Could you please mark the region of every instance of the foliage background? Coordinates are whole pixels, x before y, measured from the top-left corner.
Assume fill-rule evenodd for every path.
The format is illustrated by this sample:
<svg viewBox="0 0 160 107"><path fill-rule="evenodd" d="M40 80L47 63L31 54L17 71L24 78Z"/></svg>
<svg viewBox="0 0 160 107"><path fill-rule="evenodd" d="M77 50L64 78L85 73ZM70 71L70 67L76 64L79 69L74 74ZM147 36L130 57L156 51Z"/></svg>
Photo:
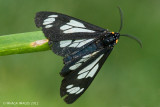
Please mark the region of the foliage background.
<svg viewBox="0 0 160 107"><path fill-rule="evenodd" d="M160 107L160 65L160 47L159 43L160 13L159 14L160 6L160 0L31 0L0 0L0 35L2 35L40 30L35 27L34 21L35 13L41 11L52 11L64 13L69 15L108 29L111 31L118 31L120 23L120 16L117 7L118 5L122 8L124 16L124 25L121 34L131 34L142 40L143 44L143 48L141 49L138 44L134 41L125 37L121 37L118 44L116 46L92 84L86 92L72 105L67 105L60 97L59 90L62 79L59 74L63 66L62 62L62 58L54 54L50 51L41 52L24 54L12 55L0 57L0 106L8 107L10 105L3 105L3 102L35 102L33 101L39 102L39 107L68 107L66 106L75 107L86 107L90 106L95 107L99 106L104 107Z"/></svg>

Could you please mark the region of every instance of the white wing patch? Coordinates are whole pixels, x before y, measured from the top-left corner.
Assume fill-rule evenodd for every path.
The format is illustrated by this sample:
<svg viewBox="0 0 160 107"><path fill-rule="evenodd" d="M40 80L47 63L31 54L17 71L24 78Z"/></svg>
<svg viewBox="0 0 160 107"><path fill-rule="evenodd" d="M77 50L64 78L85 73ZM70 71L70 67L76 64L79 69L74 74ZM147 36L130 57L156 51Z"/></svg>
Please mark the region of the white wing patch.
<svg viewBox="0 0 160 107"><path fill-rule="evenodd" d="M70 86L69 84L66 88L68 89L73 87L72 83Z"/></svg>
<svg viewBox="0 0 160 107"><path fill-rule="evenodd" d="M66 88L68 93L71 94L77 94L81 93L84 89L84 88L77 87L73 87L73 85L68 85Z"/></svg>
<svg viewBox="0 0 160 107"><path fill-rule="evenodd" d="M78 47L78 44L80 43L76 43L74 42L68 47Z"/></svg>
<svg viewBox="0 0 160 107"><path fill-rule="evenodd" d="M70 22L68 23L66 23L66 25L61 26L60 29L63 30L63 33L71 33L84 32L91 33L95 32L95 31L87 29L86 28L84 25L84 24L74 20L70 20Z"/></svg>
<svg viewBox="0 0 160 107"><path fill-rule="evenodd" d="M46 25L45 28L49 28L53 26L54 25Z"/></svg>
<svg viewBox="0 0 160 107"><path fill-rule="evenodd" d="M43 25L47 25L52 23L56 20L53 18L49 18L45 20L44 21Z"/></svg>
<svg viewBox="0 0 160 107"><path fill-rule="evenodd" d="M60 41L60 47L63 48L69 46L67 47L79 48L90 42L94 40L95 39L83 39L81 40L68 40Z"/></svg>
<svg viewBox="0 0 160 107"><path fill-rule="evenodd" d="M84 32L92 33L96 31L86 29L78 28L72 28L67 30L66 30L62 33L71 33Z"/></svg>
<svg viewBox="0 0 160 107"><path fill-rule="evenodd" d="M84 42L80 42L80 44L76 47L80 47L83 46L88 43L92 41L93 40L95 39L89 39L87 40L82 41ZM79 41L77 40L78 41L73 41L75 42Z"/></svg>
<svg viewBox="0 0 160 107"><path fill-rule="evenodd" d="M80 90L80 87L74 87L72 88L67 90L67 92L70 92L68 93L73 94Z"/></svg>
<svg viewBox="0 0 160 107"><path fill-rule="evenodd" d="M59 28L62 30L66 30L72 28L72 26L66 25L62 26Z"/></svg>
<svg viewBox="0 0 160 107"><path fill-rule="evenodd" d="M89 72L84 72L86 73L83 73L76 78L79 79L85 78L88 73Z"/></svg>
<svg viewBox="0 0 160 107"><path fill-rule="evenodd" d="M79 67L82 63L77 63L69 68L70 70L74 70Z"/></svg>
<svg viewBox="0 0 160 107"><path fill-rule="evenodd" d="M52 17L53 18L58 17L58 15L51 15L47 17Z"/></svg>
<svg viewBox="0 0 160 107"><path fill-rule="evenodd" d="M89 77L93 77L97 70L98 70L99 64L96 64L96 65L89 73L86 78Z"/></svg>
<svg viewBox="0 0 160 107"><path fill-rule="evenodd" d="M47 17L48 18L43 21L43 25L45 25L45 28L51 28L53 25L52 24L55 20L56 17L58 17L58 15L51 15Z"/></svg>
<svg viewBox="0 0 160 107"><path fill-rule="evenodd" d="M60 41L60 47L65 47L71 44L72 42L72 40L66 40L64 41Z"/></svg>
<svg viewBox="0 0 160 107"><path fill-rule="evenodd" d="M98 52L100 51L97 51L93 53L82 57L82 59L77 62L72 66L68 69L73 70L74 70L78 68L78 67L82 65L82 63L86 62L86 61Z"/></svg>
<svg viewBox="0 0 160 107"><path fill-rule="evenodd" d="M85 45L86 44L92 41L93 40L95 39L87 39L89 40L85 39L81 39L83 40L75 40L72 45L68 46L71 47L78 47L78 48Z"/></svg>
<svg viewBox="0 0 160 107"><path fill-rule="evenodd" d="M77 94L81 93L84 89L85 88L81 88L76 94Z"/></svg>
<svg viewBox="0 0 160 107"><path fill-rule="evenodd" d="M73 26L85 28L85 26L81 23L77 21L74 20L70 20L70 22L66 24Z"/></svg>
<svg viewBox="0 0 160 107"><path fill-rule="evenodd" d="M78 73L80 75L76 78L79 79L88 78L89 77L93 77L98 69L99 65L97 62L102 58L104 54L103 54L96 59L96 60L86 67L84 68Z"/></svg>

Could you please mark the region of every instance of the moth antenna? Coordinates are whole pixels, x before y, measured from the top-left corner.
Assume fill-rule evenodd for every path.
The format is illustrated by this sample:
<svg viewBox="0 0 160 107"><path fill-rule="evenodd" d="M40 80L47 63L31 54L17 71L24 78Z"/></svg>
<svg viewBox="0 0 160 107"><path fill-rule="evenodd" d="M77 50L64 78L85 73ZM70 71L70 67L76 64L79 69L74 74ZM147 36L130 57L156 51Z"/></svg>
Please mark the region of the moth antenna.
<svg viewBox="0 0 160 107"><path fill-rule="evenodd" d="M120 36L125 36L133 39L137 41L141 48L142 48L142 41L136 37L131 35L125 34L124 34Z"/></svg>
<svg viewBox="0 0 160 107"><path fill-rule="evenodd" d="M118 6L117 8L119 9L120 17L120 23L121 21L119 31L120 32L123 26L123 14L122 9Z"/></svg>

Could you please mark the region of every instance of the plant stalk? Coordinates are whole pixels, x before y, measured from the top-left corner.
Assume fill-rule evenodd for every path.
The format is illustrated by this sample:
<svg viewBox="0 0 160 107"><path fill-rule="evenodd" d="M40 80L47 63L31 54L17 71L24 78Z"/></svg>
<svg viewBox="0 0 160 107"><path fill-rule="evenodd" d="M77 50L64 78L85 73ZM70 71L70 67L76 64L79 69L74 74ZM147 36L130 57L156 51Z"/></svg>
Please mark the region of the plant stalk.
<svg viewBox="0 0 160 107"><path fill-rule="evenodd" d="M50 48L48 44L48 39L46 39L42 31L36 31L34 32L29 32L25 33L13 34L8 35L0 36L0 56L10 55L15 54L21 54L34 52L50 50Z"/></svg>

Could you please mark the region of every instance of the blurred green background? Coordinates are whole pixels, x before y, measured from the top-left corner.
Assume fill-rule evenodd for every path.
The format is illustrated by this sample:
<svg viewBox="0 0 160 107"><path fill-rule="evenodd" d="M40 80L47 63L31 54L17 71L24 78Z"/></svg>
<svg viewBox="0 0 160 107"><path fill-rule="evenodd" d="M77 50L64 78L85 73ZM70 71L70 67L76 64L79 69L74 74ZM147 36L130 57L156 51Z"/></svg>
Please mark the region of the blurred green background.
<svg viewBox="0 0 160 107"><path fill-rule="evenodd" d="M67 105L62 99L59 94L59 91L62 78L59 74L63 66L62 58L54 54L50 51L39 52L35 53L21 54L5 56L0 56L0 107L7 107L10 105L4 105L3 102L38 102L39 107L80 107L98 107L96 106L105 107L160 107L160 48L159 42L160 38L159 34L160 24L160 0L31 0L0 0L0 35L36 31L41 29L36 28L34 22L35 13L41 11L49 11L60 12L86 21L101 27L109 29L111 31L118 31L120 23L120 16L117 7L118 5L122 8L124 16L124 25L121 34L131 34L142 40L143 44L143 48L141 48L135 41L122 36L99 73L89 88L76 102L71 105Z"/></svg>

